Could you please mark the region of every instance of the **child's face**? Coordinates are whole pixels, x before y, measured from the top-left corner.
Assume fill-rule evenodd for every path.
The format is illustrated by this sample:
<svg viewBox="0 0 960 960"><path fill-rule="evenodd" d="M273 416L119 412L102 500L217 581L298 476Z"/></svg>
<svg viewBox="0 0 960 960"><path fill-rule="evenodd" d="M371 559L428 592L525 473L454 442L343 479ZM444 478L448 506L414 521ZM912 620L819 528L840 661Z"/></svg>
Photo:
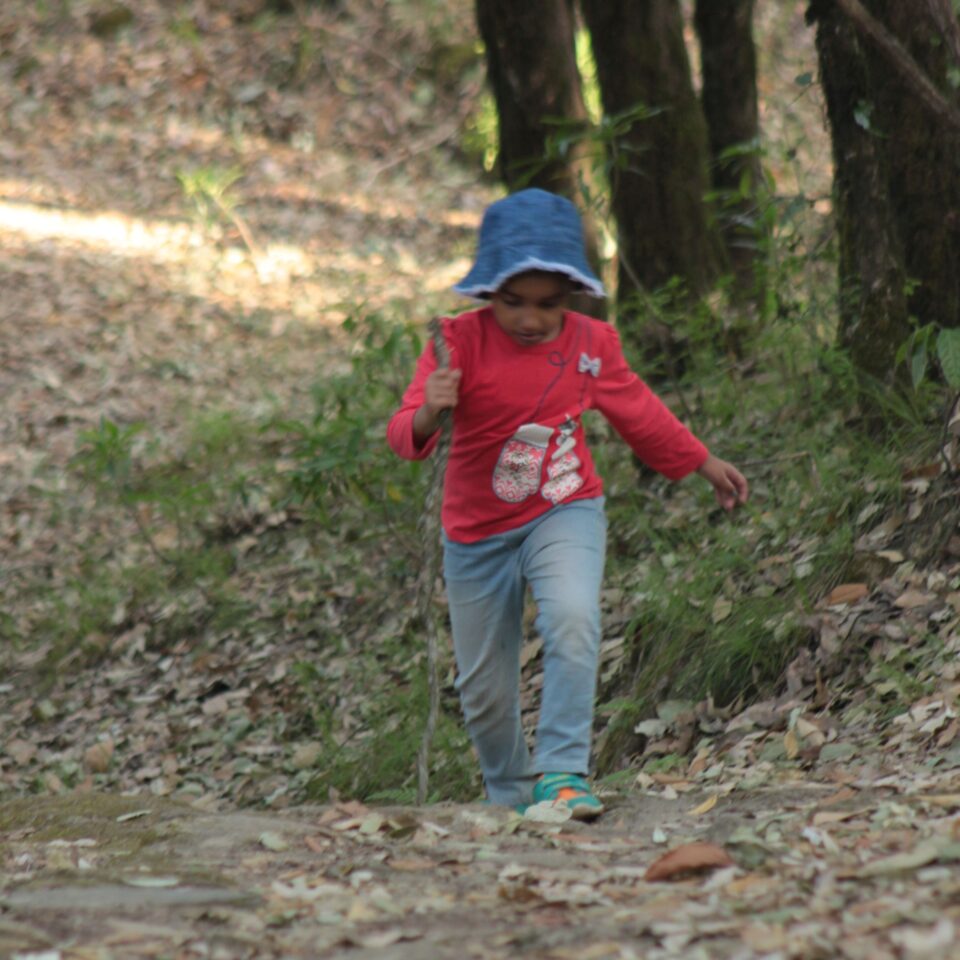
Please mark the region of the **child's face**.
<svg viewBox="0 0 960 960"><path fill-rule="evenodd" d="M533 271L511 278L491 296L491 306L498 325L519 344L527 346L550 342L558 337L563 328L564 309L572 287L570 280L563 275Z"/></svg>

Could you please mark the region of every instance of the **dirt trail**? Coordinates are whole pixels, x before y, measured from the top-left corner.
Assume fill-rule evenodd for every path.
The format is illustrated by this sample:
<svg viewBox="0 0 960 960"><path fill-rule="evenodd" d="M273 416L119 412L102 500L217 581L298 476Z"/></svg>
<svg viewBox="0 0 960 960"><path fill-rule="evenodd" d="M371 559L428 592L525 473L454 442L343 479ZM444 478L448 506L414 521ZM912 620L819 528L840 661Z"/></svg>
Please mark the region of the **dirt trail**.
<svg viewBox="0 0 960 960"><path fill-rule="evenodd" d="M688 767L609 794L610 813L594 826L537 823L482 806L377 809L351 805L241 814L207 793L198 807L154 797L178 776L159 704L189 702L201 726L224 724L223 676L253 667L229 648L208 679L158 659L148 667L166 680L130 712L123 699L142 682L121 648L111 669L56 705L18 684L49 653L43 637L30 635L36 582L59 590L102 530L120 525L65 470L81 432L105 417L123 424L144 420L174 447L187 410L228 407L238 413L305 409L318 367L337 360L336 326L356 305L415 304L423 317L450 305L444 290L465 270L474 226L490 190L434 149L462 118L442 98L418 104L417 24L366 23L365 16L407 9L404 4L359 5L356 18L310 25L326 44L284 93L250 79L289 70L297 26L280 20L264 30L203 3L138 2L133 27L105 37L95 32L95 5L78 0L45 19L45 5L9 0L0 8L0 288L0 640L0 668L11 657L18 671L0 676L0 956L68 960L315 957L442 958L523 956L579 960L626 958L944 958L960 955L960 878L956 829L960 790L955 687L937 691L913 707L896 736L856 729L836 718L803 731L787 702L773 720L743 724ZM142 793L28 795L66 789L49 771L83 764L84 750L102 730L121 738L124 723L137 730L124 746L122 786ZM230 221L203 222L187 201L178 173L241 167L237 209L257 244L253 251ZM735 865L660 883L645 882L646 869L660 856L693 840L723 847ZM289 778L273 745L254 744L280 784ZM765 117L767 130L798 123L795 93L789 107ZM211 749L191 764L230 778L226 759ZM796 43L776 49L791 84ZM21 649L6 643L8 621L32 641ZM801 20L803 4L787 5L763 13ZM104 719L115 702L123 722Z"/></svg>
<svg viewBox="0 0 960 960"><path fill-rule="evenodd" d="M767 781L723 794L723 778L709 788L662 784L609 796L611 809L597 824L535 822L487 805L369 808L354 804L265 814L208 811L154 798L91 795L23 800L0 806L0 823L9 873L0 900L0 955L43 958L209 957L214 958L346 957L415 960L472 957L610 958L932 957L959 957L960 877L954 865L960 852L943 809L960 803L958 796L904 794L902 781L881 783L868 760L841 770L827 765L818 777L766 770ZM648 883L645 872L664 852L694 841L726 848L734 865Z"/></svg>

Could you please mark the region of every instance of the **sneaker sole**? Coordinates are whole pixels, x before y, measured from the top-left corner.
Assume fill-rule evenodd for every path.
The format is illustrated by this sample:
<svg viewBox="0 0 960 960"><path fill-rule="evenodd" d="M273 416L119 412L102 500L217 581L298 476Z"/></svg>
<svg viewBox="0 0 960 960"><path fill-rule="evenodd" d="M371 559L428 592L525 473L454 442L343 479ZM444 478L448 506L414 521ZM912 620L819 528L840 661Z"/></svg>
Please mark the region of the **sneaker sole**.
<svg viewBox="0 0 960 960"><path fill-rule="evenodd" d="M598 807L581 804L568 807L571 811L571 818L580 821L588 821L596 819L604 813L605 809L602 805Z"/></svg>

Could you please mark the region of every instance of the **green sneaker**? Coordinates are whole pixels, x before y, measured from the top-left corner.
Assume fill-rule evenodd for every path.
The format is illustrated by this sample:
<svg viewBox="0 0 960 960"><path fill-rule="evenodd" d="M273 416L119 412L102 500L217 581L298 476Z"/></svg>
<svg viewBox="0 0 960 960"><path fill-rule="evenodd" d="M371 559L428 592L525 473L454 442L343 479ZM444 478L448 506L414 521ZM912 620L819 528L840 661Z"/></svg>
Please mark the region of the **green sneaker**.
<svg viewBox="0 0 960 960"><path fill-rule="evenodd" d="M534 803L551 802L564 805L570 809L572 818L578 820L593 820L604 812L604 805L592 792L585 778L576 774L556 773L546 773L536 782L533 792Z"/></svg>

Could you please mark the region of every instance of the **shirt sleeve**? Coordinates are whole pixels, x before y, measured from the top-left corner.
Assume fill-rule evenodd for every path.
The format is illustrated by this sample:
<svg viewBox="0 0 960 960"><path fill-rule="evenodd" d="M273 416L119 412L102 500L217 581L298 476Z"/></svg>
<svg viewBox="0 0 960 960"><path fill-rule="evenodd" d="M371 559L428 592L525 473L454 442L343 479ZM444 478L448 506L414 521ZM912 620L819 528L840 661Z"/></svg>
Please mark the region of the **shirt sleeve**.
<svg viewBox="0 0 960 960"><path fill-rule="evenodd" d="M423 402L426 380L437 367L436 357L432 341L428 341L418 361L413 378L403 396L400 406L390 419L387 428L387 439L390 446L397 455L405 459L414 460L425 459L432 452L439 438L439 429L421 445L416 444L413 429L413 418Z"/></svg>
<svg viewBox="0 0 960 960"><path fill-rule="evenodd" d="M618 333L607 325L606 331L609 338L602 356L602 366L594 387L594 404L623 438L642 462L673 480L678 480L701 467L709 455L706 446L681 423L654 392L629 367L623 355Z"/></svg>

